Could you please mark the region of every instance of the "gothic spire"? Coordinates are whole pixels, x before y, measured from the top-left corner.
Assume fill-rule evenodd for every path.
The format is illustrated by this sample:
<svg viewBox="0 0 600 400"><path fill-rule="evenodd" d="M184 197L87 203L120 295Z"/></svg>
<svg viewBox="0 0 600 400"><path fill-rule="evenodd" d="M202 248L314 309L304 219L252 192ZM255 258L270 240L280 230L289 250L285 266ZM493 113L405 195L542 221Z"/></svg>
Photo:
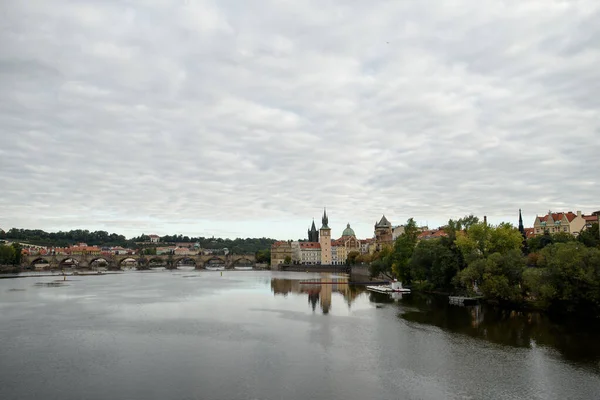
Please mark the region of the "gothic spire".
<svg viewBox="0 0 600 400"><path fill-rule="evenodd" d="M521 209L519 209L519 224L518 228L521 234L524 235L525 232L523 222L522 216Z"/></svg>
<svg viewBox="0 0 600 400"><path fill-rule="evenodd" d="M322 219L322 225L321 229L329 229L328 224L328 218L326 213L326 209L324 207L324 211Z"/></svg>

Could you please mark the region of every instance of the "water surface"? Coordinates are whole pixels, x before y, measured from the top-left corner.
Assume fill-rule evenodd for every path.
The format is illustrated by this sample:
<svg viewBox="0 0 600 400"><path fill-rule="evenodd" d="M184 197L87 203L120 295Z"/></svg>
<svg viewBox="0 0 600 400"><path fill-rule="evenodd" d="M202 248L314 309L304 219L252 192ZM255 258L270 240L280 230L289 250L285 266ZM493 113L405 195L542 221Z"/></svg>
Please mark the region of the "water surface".
<svg viewBox="0 0 600 400"><path fill-rule="evenodd" d="M592 328L556 324L539 315L501 312L483 307L465 308L448 306L444 300L412 294L397 300L347 285L307 285L299 282L305 279L334 279L329 275L243 271L218 272L181 270L177 271L129 272L117 275L71 277L64 283L57 277L36 277L0 280L0 399L292 399L595 399L600 395L600 335Z"/></svg>

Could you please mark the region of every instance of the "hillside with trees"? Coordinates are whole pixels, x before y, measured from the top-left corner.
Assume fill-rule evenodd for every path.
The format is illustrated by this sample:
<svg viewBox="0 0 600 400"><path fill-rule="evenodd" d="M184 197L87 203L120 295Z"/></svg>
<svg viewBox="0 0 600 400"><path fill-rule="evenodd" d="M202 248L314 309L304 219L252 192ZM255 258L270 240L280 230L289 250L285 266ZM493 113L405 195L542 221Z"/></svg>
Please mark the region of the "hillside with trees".
<svg viewBox="0 0 600 400"><path fill-rule="evenodd" d="M89 245L102 246L120 246L130 248L138 248L143 247L145 243L150 244L150 237L144 234L140 236L129 239L122 235L103 231L73 230L66 232L46 232L42 230L34 230L13 228L6 232L0 232L0 240L5 239L39 246L60 247L65 247L82 242ZM232 254L254 254L260 251L268 251L276 240L267 238L241 238L231 239L196 237L192 237L180 235L168 235L161 237L160 244L184 243L199 244L201 248L218 249L227 248Z"/></svg>
<svg viewBox="0 0 600 400"><path fill-rule="evenodd" d="M385 248L372 256L371 274L396 278L418 290L449 292L482 296L489 301L513 307L531 307L562 313L567 312L600 317L600 240L597 224L577 237L566 234L545 234L525 241L519 230L509 224L490 225L480 222L476 217L471 216L455 221L451 220L444 229L449 236L436 239L418 241L418 229L412 218L407 221L404 234L397 238L392 247Z"/></svg>

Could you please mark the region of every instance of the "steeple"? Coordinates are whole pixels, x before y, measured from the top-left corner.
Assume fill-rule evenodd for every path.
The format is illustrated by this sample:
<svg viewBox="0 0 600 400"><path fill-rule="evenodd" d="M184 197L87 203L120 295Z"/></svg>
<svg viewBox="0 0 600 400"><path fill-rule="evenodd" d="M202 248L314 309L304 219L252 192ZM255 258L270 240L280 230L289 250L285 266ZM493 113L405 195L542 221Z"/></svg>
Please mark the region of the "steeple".
<svg viewBox="0 0 600 400"><path fill-rule="evenodd" d="M326 209L324 207L324 211L322 219L322 225L321 229L331 229L328 226L328 218L326 213Z"/></svg>
<svg viewBox="0 0 600 400"><path fill-rule="evenodd" d="M519 224L518 228L521 234L524 236L525 234L523 222L522 216L521 209L519 209Z"/></svg>
<svg viewBox="0 0 600 400"><path fill-rule="evenodd" d="M313 219L311 228L308 231L308 241L311 242L318 242L319 240L319 233L315 226L314 217Z"/></svg>

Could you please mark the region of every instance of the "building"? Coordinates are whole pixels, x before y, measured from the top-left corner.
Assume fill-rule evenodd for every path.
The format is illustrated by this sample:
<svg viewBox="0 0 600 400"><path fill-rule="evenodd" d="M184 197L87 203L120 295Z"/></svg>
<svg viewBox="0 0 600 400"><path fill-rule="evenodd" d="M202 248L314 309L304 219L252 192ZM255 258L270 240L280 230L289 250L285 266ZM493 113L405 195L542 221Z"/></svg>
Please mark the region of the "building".
<svg viewBox="0 0 600 400"><path fill-rule="evenodd" d="M156 254L159 255L163 255L174 254L174 252L176 248L173 246L170 246L166 247L157 247L156 250Z"/></svg>
<svg viewBox="0 0 600 400"><path fill-rule="evenodd" d="M158 243L160 241L160 237L158 235L152 234L153 235L149 235L150 241L152 243Z"/></svg>
<svg viewBox="0 0 600 400"><path fill-rule="evenodd" d="M328 226L328 218L325 209L322 219L322 226L319 232L320 236L319 241L321 249L321 265L331 265L332 261L331 236L331 230Z"/></svg>
<svg viewBox="0 0 600 400"><path fill-rule="evenodd" d="M199 252L198 251L187 247L176 247L174 250L174 254L180 256L188 256L195 255Z"/></svg>
<svg viewBox="0 0 600 400"><path fill-rule="evenodd" d="M375 240L374 238L371 238L367 239L363 239L359 240L360 244L360 253L363 254L371 254L375 251L376 243L375 245Z"/></svg>
<svg viewBox="0 0 600 400"><path fill-rule="evenodd" d="M101 248L96 246L89 246L85 243L79 243L79 244L72 246L68 248L68 254L75 255L100 255L101 253Z"/></svg>
<svg viewBox="0 0 600 400"><path fill-rule="evenodd" d="M337 258L336 260L332 260L334 264L345 264L347 259L350 252L355 251L361 253L362 249L361 241L357 239L354 230L351 228L349 222L346 228L343 232L340 238L332 242L332 248L336 248L336 254Z"/></svg>
<svg viewBox="0 0 600 400"><path fill-rule="evenodd" d="M398 225L400 226L393 227L392 230L392 240L394 241L400 236L404 234L405 230L405 229L404 225Z"/></svg>
<svg viewBox="0 0 600 400"><path fill-rule="evenodd" d="M535 235L543 235L546 231L551 234L560 232L567 233L577 236L586 226L587 221L583 217L581 211L577 211L576 213L570 212L566 212L554 213L550 212L546 215L541 217L537 215L533 227L535 231Z"/></svg>
<svg viewBox="0 0 600 400"><path fill-rule="evenodd" d="M298 242L299 246L299 263L306 265L315 265L321 263L321 250L320 243L310 242Z"/></svg>
<svg viewBox="0 0 600 400"><path fill-rule="evenodd" d="M585 229L591 229L593 224L596 223L598 223L598 214L600 214L600 212L595 212L591 214L593 215L584 215L583 217L585 221Z"/></svg>
<svg viewBox="0 0 600 400"><path fill-rule="evenodd" d="M375 223L374 229L376 245L376 250L381 250L385 246L392 245L393 241L393 236L392 225L386 218L384 214L380 221Z"/></svg>
<svg viewBox="0 0 600 400"><path fill-rule="evenodd" d="M292 250L291 242L285 241L278 241L273 244L271 248L271 265L276 265L284 263L287 256L291 260L293 255Z"/></svg>
<svg viewBox="0 0 600 400"><path fill-rule="evenodd" d="M319 233L316 229L315 223L313 219L311 228L308 231L308 242L319 243Z"/></svg>
<svg viewBox="0 0 600 400"><path fill-rule="evenodd" d="M449 235L441 228L437 228L439 229L428 230L422 231L418 236L418 240L426 240L435 239L443 237L447 237Z"/></svg>

